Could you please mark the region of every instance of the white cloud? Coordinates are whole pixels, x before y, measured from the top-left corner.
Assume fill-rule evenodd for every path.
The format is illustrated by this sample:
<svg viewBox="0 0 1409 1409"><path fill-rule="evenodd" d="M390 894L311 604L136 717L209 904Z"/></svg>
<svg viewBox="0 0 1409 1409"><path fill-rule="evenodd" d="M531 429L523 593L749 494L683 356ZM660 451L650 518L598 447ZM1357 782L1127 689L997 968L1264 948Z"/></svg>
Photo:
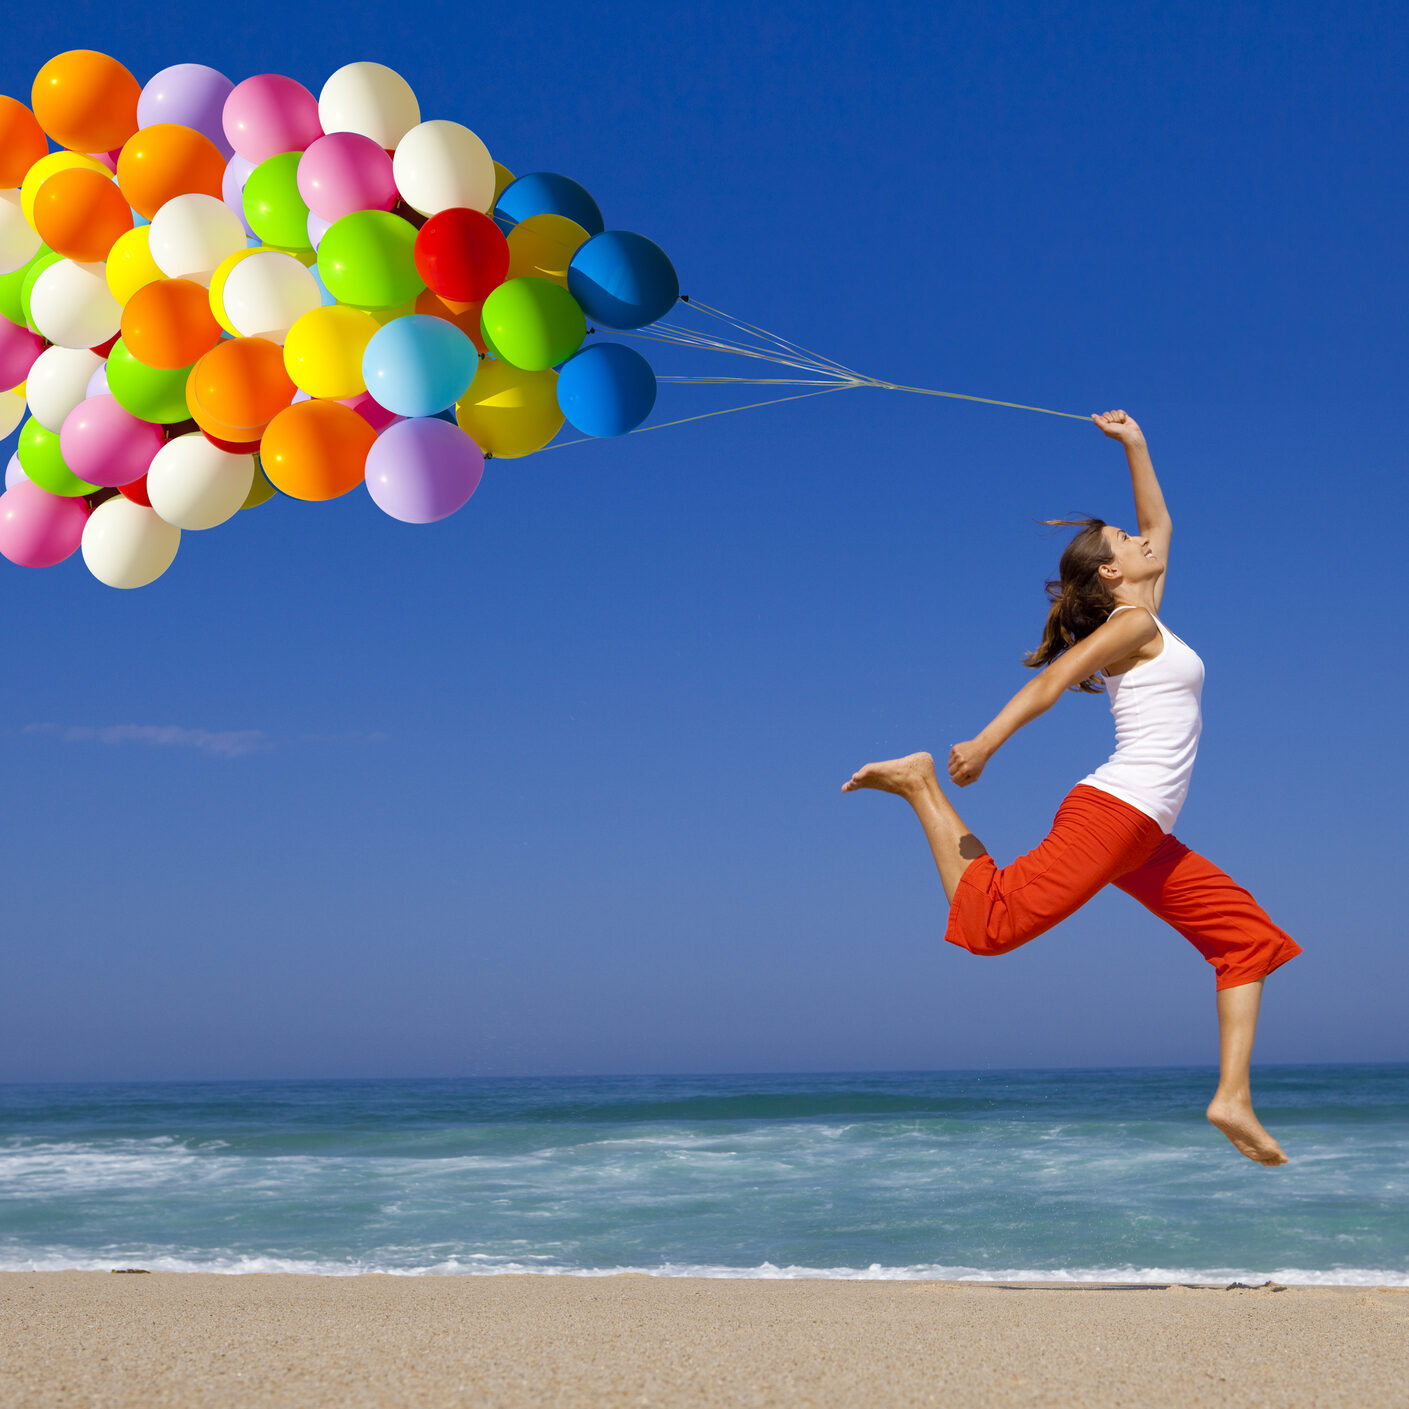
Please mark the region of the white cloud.
<svg viewBox="0 0 1409 1409"><path fill-rule="evenodd" d="M237 730L215 731L170 725L149 725L127 724L99 726L63 726L53 723L25 725L24 733L49 735L66 742L115 744L136 743L154 747L168 747L193 749L216 757L233 758L271 750L275 745L266 732L261 730Z"/></svg>

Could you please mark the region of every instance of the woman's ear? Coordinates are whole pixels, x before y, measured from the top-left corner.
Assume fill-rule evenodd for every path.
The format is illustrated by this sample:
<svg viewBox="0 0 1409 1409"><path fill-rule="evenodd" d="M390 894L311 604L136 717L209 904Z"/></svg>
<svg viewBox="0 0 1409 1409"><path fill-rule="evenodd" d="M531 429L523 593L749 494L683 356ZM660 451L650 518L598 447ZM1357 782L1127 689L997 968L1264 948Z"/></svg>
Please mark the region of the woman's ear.
<svg viewBox="0 0 1409 1409"><path fill-rule="evenodd" d="M1119 568L1114 562L1099 565L1098 573L1105 582L1112 583L1120 581L1123 577Z"/></svg>

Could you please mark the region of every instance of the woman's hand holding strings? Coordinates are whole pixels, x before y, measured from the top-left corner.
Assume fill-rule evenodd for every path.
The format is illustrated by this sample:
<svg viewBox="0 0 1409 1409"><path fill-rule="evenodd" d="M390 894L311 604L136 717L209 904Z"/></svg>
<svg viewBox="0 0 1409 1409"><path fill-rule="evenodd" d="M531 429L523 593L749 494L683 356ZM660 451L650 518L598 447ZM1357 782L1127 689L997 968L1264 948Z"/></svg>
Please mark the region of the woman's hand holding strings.
<svg viewBox="0 0 1409 1409"><path fill-rule="evenodd" d="M1144 444L1144 437L1140 427L1124 410L1116 409L1103 414L1093 414L1092 419L1098 427L1107 437L1118 441L1127 447Z"/></svg>

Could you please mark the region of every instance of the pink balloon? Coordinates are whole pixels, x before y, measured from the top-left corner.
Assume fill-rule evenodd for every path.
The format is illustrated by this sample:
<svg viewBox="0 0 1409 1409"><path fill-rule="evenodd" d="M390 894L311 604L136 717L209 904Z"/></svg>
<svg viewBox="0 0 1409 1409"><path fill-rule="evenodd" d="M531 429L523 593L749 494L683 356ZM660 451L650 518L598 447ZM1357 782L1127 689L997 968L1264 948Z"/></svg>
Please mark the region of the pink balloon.
<svg viewBox="0 0 1409 1409"><path fill-rule="evenodd" d="M98 486L118 488L141 477L164 442L163 427L139 420L122 408L111 395L86 398L65 418L60 431L60 451L64 462L78 477Z"/></svg>
<svg viewBox="0 0 1409 1409"><path fill-rule="evenodd" d="M348 405L367 421L375 431L379 432L400 421L404 418L382 406L368 391L347 399L344 404Z"/></svg>
<svg viewBox="0 0 1409 1409"><path fill-rule="evenodd" d="M372 139L358 133L343 131L320 137L305 150L298 166L297 182L300 195L313 213L330 222L359 210L375 209L390 211L398 199L391 156Z"/></svg>
<svg viewBox="0 0 1409 1409"><path fill-rule="evenodd" d="M26 481L12 486L0 496L0 555L20 566L34 568L53 566L72 555L79 546L90 510L83 497L57 497Z"/></svg>
<svg viewBox="0 0 1409 1409"><path fill-rule="evenodd" d="M348 398L341 399L341 403L357 412L378 433L405 418L385 408L372 397L370 393L364 392ZM311 399L308 393L299 390L293 398L293 404Z"/></svg>
<svg viewBox="0 0 1409 1409"><path fill-rule="evenodd" d="M272 156L292 151L302 151L323 134L319 120L317 100L308 89L291 78L276 74L263 74L244 80L232 90L225 102L222 114L222 123L226 137L236 153L255 165Z"/></svg>
<svg viewBox="0 0 1409 1409"><path fill-rule="evenodd" d="M17 386L26 380L30 369L46 346L42 337L0 316L0 390L7 390Z"/></svg>

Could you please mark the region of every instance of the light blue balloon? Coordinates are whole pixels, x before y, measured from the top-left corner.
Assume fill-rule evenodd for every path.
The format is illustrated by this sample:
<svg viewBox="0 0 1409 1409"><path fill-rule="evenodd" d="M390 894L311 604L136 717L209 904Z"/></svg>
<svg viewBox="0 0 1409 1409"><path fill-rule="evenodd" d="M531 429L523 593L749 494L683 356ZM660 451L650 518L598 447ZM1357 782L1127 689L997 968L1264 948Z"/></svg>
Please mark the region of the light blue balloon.
<svg viewBox="0 0 1409 1409"><path fill-rule="evenodd" d="M382 407L407 417L430 417L452 405L467 391L478 365L478 352L468 337L450 321L427 315L410 314L394 319L378 330L369 341L364 352L363 372L368 392Z"/></svg>
<svg viewBox="0 0 1409 1409"><path fill-rule="evenodd" d="M644 421L656 402L657 380L648 362L633 349L617 343L597 342L574 355L562 367L557 380L558 403L570 425L590 436L607 437L626 434Z"/></svg>
<svg viewBox="0 0 1409 1409"><path fill-rule="evenodd" d="M493 212L496 221L505 232L516 223L538 214L557 214L573 220L591 235L601 234L605 227L601 212L592 196L576 181L556 173L539 172L526 174L513 181L501 194Z"/></svg>
<svg viewBox="0 0 1409 1409"><path fill-rule="evenodd" d="M641 235L625 231L607 231L586 241L575 253L568 269L568 288L589 320L613 329L628 330L643 327L668 314L680 296L679 278L668 256L658 245Z"/></svg>

